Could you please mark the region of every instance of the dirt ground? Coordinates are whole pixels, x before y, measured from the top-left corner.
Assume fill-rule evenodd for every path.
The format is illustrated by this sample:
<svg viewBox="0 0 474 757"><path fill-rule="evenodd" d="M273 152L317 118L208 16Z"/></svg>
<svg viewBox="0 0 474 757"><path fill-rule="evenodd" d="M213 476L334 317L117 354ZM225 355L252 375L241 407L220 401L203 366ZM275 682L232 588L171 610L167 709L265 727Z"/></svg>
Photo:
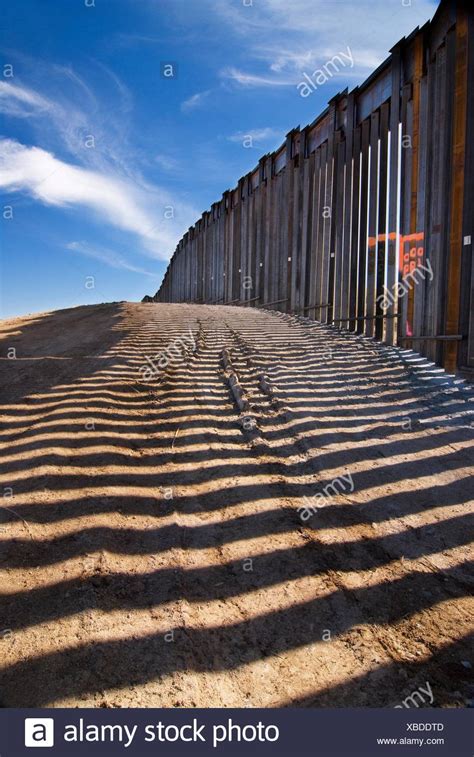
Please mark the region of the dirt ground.
<svg viewBox="0 0 474 757"><path fill-rule="evenodd" d="M2 666L0 699L3 706L187 706L399 706L465 706L473 699L472 603L473 463L472 388L413 354L286 315L251 309L189 305L111 303L29 316L0 322L2 389L0 442L2 450L0 533L0 650ZM162 358L170 344L182 351L158 378L148 376L145 366ZM301 507L318 503L307 521ZM432 693L407 699L423 689Z"/></svg>

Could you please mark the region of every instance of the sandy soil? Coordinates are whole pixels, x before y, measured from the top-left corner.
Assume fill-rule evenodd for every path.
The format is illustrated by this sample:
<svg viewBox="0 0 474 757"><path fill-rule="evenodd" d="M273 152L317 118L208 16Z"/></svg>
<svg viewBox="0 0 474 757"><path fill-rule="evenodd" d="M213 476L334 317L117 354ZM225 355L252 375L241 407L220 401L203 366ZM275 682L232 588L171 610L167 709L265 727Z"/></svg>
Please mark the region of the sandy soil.
<svg viewBox="0 0 474 757"><path fill-rule="evenodd" d="M0 323L2 390L0 443L2 448L0 652L2 663L0 702L5 706L396 706L428 682L433 695L419 704L462 707L473 697L472 658L473 577L470 571L473 500L472 387L447 376L415 355L281 314L230 307L114 303L29 316ZM143 364L186 336L188 349L160 378L143 380ZM342 475L354 485L329 496L315 497ZM320 505L308 521L299 517L306 500ZM242 399L240 412L234 392Z"/></svg>

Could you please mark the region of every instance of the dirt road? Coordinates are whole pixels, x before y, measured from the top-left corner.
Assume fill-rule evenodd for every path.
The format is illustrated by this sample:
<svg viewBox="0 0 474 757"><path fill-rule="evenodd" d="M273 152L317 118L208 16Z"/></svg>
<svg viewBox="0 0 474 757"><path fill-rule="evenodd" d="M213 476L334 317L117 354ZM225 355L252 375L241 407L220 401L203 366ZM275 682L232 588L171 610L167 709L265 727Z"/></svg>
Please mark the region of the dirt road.
<svg viewBox="0 0 474 757"><path fill-rule="evenodd" d="M4 706L396 706L463 706L473 697L471 536L473 518L472 389L413 355L281 314L231 307L115 303L43 314L1 322L2 409L0 438L2 450L0 651L3 667L0 698ZM160 377L150 377L151 362L161 361Z"/></svg>

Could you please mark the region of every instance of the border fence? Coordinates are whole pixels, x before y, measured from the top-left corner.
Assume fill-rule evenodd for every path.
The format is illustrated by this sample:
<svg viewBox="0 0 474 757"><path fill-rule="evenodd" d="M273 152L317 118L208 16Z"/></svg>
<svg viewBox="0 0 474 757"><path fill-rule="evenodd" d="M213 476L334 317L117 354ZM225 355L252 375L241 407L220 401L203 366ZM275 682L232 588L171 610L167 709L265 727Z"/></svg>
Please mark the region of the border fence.
<svg viewBox="0 0 474 757"><path fill-rule="evenodd" d="M474 373L474 270L472 263L474 192L474 7L469 0L442 0L432 20L395 44L388 57L360 87L337 94L318 118L306 127L292 129L279 149L262 157L255 169L240 179L236 188L225 192L180 239L154 300L160 302L188 302L261 307L299 314L388 343L412 348L451 371L459 369Z"/></svg>

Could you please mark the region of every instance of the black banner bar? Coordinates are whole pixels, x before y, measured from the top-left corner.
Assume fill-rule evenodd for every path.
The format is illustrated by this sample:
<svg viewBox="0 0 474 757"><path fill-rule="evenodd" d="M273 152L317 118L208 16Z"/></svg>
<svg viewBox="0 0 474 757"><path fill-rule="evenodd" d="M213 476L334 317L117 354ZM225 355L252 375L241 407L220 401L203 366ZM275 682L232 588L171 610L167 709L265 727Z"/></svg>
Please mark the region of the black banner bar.
<svg viewBox="0 0 474 757"><path fill-rule="evenodd" d="M47 757L66 757L80 755L91 757L164 755L168 757L189 757L249 755L268 757L371 757L382 755L419 755L423 757L472 757L474 753L473 712L468 709L365 709L123 709L0 709L0 757L22 757L33 754L30 749L45 748Z"/></svg>

